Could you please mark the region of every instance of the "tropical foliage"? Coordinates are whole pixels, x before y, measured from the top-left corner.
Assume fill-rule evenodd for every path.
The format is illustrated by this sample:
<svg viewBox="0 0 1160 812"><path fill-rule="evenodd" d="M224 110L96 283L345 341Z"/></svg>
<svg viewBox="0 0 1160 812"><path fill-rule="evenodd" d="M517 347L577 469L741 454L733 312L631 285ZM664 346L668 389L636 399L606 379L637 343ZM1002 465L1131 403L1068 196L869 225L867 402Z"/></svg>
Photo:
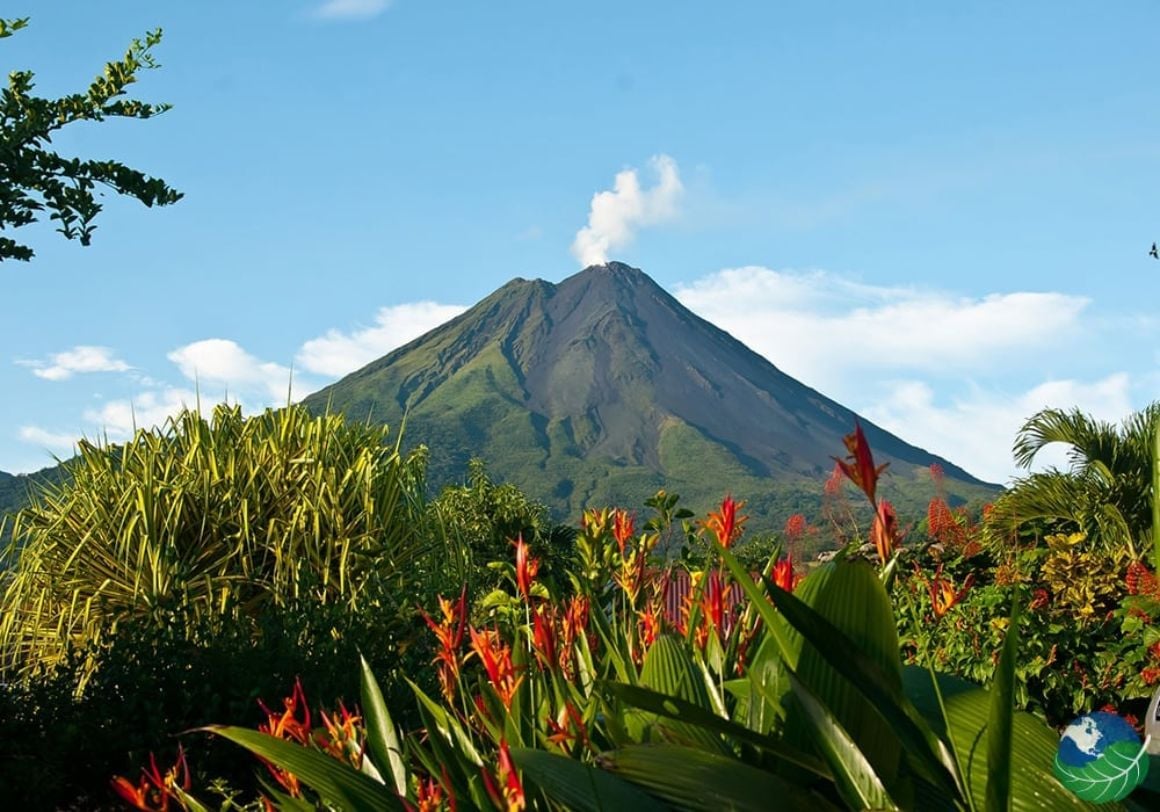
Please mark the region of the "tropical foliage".
<svg viewBox="0 0 1160 812"><path fill-rule="evenodd" d="M65 158L48 148L54 134L63 127L81 121L99 122L113 117L147 119L165 112L170 106L123 98L129 85L137 81L139 72L158 67L151 50L162 41L160 28L131 43L122 59L110 62L85 91L51 100L33 95L34 75L30 70L11 71L7 86L0 95L0 220L0 231L30 225L46 211L64 236L88 246L96 227L94 220L102 209L97 186L133 197L149 207L169 205L183 197L160 179L153 178L113 160L86 160ZM8 237L0 236L0 259L29 260L35 255L31 248ZM27 19L0 19L0 40L27 26Z"/></svg>
<svg viewBox="0 0 1160 812"><path fill-rule="evenodd" d="M1011 540L1020 529L1039 527L1046 532L1081 532L1096 545L1109 549L1122 548L1133 554L1137 549L1149 550L1153 524L1152 507L1153 439L1160 417L1160 402L1130 416L1119 426L1093 419L1079 410L1046 409L1033 416L1023 425L1014 442L1015 461L1027 468L1047 446L1057 443L1067 446L1069 467L1066 471L1055 467L1017 479L995 502L990 519L990 535L1001 544Z"/></svg>
<svg viewBox="0 0 1160 812"><path fill-rule="evenodd" d="M155 431L141 430L123 446L107 447L82 441L63 484L46 489L15 521L0 605L0 673L8 680L50 668L74 649L97 645L127 619L180 608L195 617L255 616L267 606L299 598L369 609L365 590L372 577L408 583L409 568L431 551L439 537L425 533L421 452L403 456L385 428L348 424L336 415L315 417L295 406L244 419L238 407L218 406L209 420L188 410Z"/></svg>
<svg viewBox="0 0 1160 812"><path fill-rule="evenodd" d="M372 670L362 664L361 706L313 714L300 686L266 715L258 730L218 726L207 729L256 753L267 767L264 803L290 809L447 809L602 808L767 809L772 797L788 808L933 808L990 809L1087 808L1050 775L1057 736L1044 722L1015 709L1023 588L1008 584L1008 616L988 689L931 671L928 650L909 668L902 662L888 582L897 577L899 532L891 510L876 499L877 468L859 430L849 438L850 459L841 468L874 506L872 561L855 559L856 544L799 581L789 560L773 554L761 573L748 572L732 553L745 525L740 503L727 498L687 541L706 545L705 567L690 574L692 587L675 613L668 598L673 574L647 565L661 533L650 523L638 533L632 516L621 511L590 511L584 515L574 567L564 586L540 580L536 559L518 542L503 599L442 598L426 621L437 643L438 696L413 685L422 731L403 729L393 721ZM200 809L181 754L167 773L151 763L137 779L118 777L114 785L123 798L145 809L163 801ZM972 589L940 570L928 589L933 615L947 621Z"/></svg>

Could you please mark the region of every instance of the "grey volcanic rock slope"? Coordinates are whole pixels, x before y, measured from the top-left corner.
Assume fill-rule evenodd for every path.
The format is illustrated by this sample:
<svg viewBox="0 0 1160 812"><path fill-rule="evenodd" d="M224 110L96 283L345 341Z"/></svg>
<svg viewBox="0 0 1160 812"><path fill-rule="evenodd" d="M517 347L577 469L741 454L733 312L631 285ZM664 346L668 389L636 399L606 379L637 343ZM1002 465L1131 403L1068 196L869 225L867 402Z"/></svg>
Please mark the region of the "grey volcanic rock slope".
<svg viewBox="0 0 1160 812"><path fill-rule="evenodd" d="M721 330L692 313L639 270L617 263L590 267L558 284L518 279L508 283L467 312L306 399L310 408L342 410L351 419L374 419L397 425L406 411L406 438L430 446L432 481L460 479L469 456L484 457L494 475L513 481L566 517L591 504L635 504L661 486L681 493L694 508L703 509L727 491L748 499L758 524L774 524L785 518L773 513L815 507L834 456L844 456L842 437L853 429L855 413L795 380ZM953 498L983 497L994 490L958 467L861 420L877 458L893 463L889 495L918 508L934 493L926 469L934 461L943 466Z"/></svg>

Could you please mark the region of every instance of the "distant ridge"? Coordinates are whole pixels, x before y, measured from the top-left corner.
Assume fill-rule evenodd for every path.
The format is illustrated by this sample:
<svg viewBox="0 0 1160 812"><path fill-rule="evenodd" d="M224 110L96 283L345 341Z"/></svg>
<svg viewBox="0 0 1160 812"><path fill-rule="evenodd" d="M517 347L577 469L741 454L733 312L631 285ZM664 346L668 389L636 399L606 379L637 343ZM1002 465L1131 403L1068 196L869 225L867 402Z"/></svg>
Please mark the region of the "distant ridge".
<svg viewBox="0 0 1160 812"><path fill-rule="evenodd" d="M693 509L704 509L728 491L747 500L756 525L779 526L788 510L817 510L823 484L857 416L847 408L799 382L719 328L692 313L639 269L614 261L587 268L557 284L515 278L459 316L305 399L312 411L337 410L356 420L371 419L397 425L407 412L406 438L429 445L431 482L461 481L469 457L482 456L493 476L513 482L554 509L561 519L575 519L582 507L606 504L636 506L660 487L680 493ZM892 463L884 493L912 509L922 509L935 491L928 472L931 462L942 466L951 500L982 499L998 490L948 461L916 447L859 417L877 458Z"/></svg>

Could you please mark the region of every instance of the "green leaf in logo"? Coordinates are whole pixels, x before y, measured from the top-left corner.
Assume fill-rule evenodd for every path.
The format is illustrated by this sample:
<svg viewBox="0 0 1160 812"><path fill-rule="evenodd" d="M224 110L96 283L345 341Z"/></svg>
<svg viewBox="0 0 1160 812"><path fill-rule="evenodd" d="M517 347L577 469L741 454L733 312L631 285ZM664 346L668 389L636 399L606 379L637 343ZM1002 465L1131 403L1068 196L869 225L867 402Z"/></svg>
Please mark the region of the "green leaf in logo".
<svg viewBox="0 0 1160 812"><path fill-rule="evenodd" d="M1106 747L1097 758L1083 766L1070 766L1062 762L1057 754L1055 761L1055 774L1062 784L1082 800L1098 803L1121 801L1145 780L1148 771L1149 761L1146 757L1146 746L1128 741L1117 741Z"/></svg>

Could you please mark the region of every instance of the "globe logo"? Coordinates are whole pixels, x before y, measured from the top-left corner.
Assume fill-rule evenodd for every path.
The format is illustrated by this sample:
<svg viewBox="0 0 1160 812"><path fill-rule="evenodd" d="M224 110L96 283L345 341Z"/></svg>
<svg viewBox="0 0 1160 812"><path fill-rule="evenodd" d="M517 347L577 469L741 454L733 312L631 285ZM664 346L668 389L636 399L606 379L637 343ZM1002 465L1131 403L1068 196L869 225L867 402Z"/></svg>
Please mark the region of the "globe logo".
<svg viewBox="0 0 1160 812"><path fill-rule="evenodd" d="M1095 712L1077 718L1064 730L1054 764L1055 775L1063 785L1081 799L1096 803L1121 801L1145 780L1149 765L1146 744L1142 745L1138 734L1128 722L1116 714L1105 712Z"/></svg>

